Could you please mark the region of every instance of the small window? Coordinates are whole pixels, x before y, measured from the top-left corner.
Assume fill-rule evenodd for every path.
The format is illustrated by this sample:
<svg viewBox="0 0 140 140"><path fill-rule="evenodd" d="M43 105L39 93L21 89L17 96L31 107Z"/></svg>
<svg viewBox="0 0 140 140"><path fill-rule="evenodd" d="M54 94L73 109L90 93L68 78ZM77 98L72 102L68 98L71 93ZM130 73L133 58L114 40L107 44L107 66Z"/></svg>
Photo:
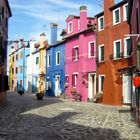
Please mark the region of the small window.
<svg viewBox="0 0 140 140"><path fill-rule="evenodd" d="M77 61L79 58L79 48L80 47L76 46L72 48L72 61Z"/></svg>
<svg viewBox="0 0 140 140"><path fill-rule="evenodd" d="M124 41L124 57L128 57L131 56L132 52L132 45L131 38L129 37L127 38L125 38Z"/></svg>
<svg viewBox="0 0 140 140"><path fill-rule="evenodd" d="M56 65L60 65L60 52L56 52Z"/></svg>
<svg viewBox="0 0 140 140"><path fill-rule="evenodd" d="M104 82L105 76L103 75L99 75L99 92L103 93L101 92L103 92Z"/></svg>
<svg viewBox="0 0 140 140"><path fill-rule="evenodd" d="M18 54L16 54L16 60L18 60Z"/></svg>
<svg viewBox="0 0 140 140"><path fill-rule="evenodd" d="M72 76L72 86L75 87L76 87L78 78L78 74L76 73L75 72Z"/></svg>
<svg viewBox="0 0 140 140"><path fill-rule="evenodd" d="M18 72L18 67L16 67L16 75Z"/></svg>
<svg viewBox="0 0 140 140"><path fill-rule="evenodd" d="M39 62L39 57L36 57L36 63L38 66Z"/></svg>
<svg viewBox="0 0 140 140"><path fill-rule="evenodd" d="M20 66L20 73L24 72L23 71L23 66Z"/></svg>
<svg viewBox="0 0 140 140"><path fill-rule="evenodd" d="M104 16L103 16L99 18L98 21L98 30L101 31L104 29Z"/></svg>
<svg viewBox="0 0 140 140"><path fill-rule="evenodd" d="M74 23L70 22L68 24L68 33L71 33L73 29L73 24Z"/></svg>
<svg viewBox="0 0 140 140"><path fill-rule="evenodd" d="M104 60L104 45L100 45L99 48L99 62L103 62Z"/></svg>
<svg viewBox="0 0 140 140"><path fill-rule="evenodd" d="M23 57L23 52L21 50L20 55L20 59L24 58Z"/></svg>
<svg viewBox="0 0 140 140"><path fill-rule="evenodd" d="M120 17L120 8L116 9L113 11L113 25L119 24L121 20Z"/></svg>
<svg viewBox="0 0 140 140"><path fill-rule="evenodd" d="M114 41L114 59L120 59L121 57L122 52L121 51L121 40L116 40L118 41Z"/></svg>
<svg viewBox="0 0 140 140"><path fill-rule="evenodd" d="M88 53L89 51L88 56L90 58L95 56L95 42L89 42L89 46L88 51L89 49Z"/></svg>
<svg viewBox="0 0 140 140"><path fill-rule="evenodd" d="M128 20L127 19L128 8L128 4L125 4L123 8L124 21Z"/></svg>
<svg viewBox="0 0 140 140"><path fill-rule="evenodd" d="M67 74L65 77L65 83L69 83L69 76Z"/></svg>
<svg viewBox="0 0 140 140"><path fill-rule="evenodd" d="M47 57L48 58L47 61L47 66L50 67L51 65L51 55L49 53Z"/></svg>

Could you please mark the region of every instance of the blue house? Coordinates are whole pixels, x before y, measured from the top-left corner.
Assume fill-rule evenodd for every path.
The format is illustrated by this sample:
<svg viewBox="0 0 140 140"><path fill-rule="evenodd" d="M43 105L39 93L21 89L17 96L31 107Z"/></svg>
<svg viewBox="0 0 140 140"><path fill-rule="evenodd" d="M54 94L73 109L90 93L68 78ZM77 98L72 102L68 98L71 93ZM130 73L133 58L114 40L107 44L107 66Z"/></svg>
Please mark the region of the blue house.
<svg viewBox="0 0 140 140"><path fill-rule="evenodd" d="M26 55L30 54L29 53L29 49L30 49L28 45L28 44L23 43L23 41L19 42L19 45L17 53L17 65L16 69L17 79L17 91L21 91L25 93L27 91L26 84L26 79L27 73L26 75L27 71L27 60Z"/></svg>
<svg viewBox="0 0 140 140"><path fill-rule="evenodd" d="M57 38L57 24L51 23L51 44L46 50L46 95L51 96L60 96L60 94L65 92L64 84L65 82L65 40L59 41L58 43Z"/></svg>

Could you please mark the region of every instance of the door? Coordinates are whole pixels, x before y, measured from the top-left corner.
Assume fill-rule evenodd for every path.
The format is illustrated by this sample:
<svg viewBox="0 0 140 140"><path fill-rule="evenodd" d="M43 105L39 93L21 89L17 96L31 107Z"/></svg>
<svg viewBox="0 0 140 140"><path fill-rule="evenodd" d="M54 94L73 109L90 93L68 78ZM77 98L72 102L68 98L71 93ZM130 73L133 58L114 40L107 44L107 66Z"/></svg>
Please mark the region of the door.
<svg viewBox="0 0 140 140"><path fill-rule="evenodd" d="M127 75L123 75L123 102L124 104L128 104L131 103L131 76Z"/></svg>
<svg viewBox="0 0 140 140"><path fill-rule="evenodd" d="M88 98L90 99L94 99L94 96L96 92L96 75L93 73L89 73L88 76Z"/></svg>
<svg viewBox="0 0 140 140"><path fill-rule="evenodd" d="M56 75L55 78L55 96L60 96L60 91L61 93L60 88L60 75Z"/></svg>

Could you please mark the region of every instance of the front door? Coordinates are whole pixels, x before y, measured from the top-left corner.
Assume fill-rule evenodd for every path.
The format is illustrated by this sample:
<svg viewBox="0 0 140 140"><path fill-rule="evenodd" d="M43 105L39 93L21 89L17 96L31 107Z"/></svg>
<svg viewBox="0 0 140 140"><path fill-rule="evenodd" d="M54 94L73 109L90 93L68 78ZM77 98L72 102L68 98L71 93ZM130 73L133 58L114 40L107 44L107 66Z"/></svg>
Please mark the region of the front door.
<svg viewBox="0 0 140 140"><path fill-rule="evenodd" d="M94 99L94 96L96 92L96 75L93 73L89 73L88 76L88 98L90 99Z"/></svg>
<svg viewBox="0 0 140 140"><path fill-rule="evenodd" d="M130 104L131 102L131 76L127 75L123 75L123 103L126 104Z"/></svg>
<svg viewBox="0 0 140 140"><path fill-rule="evenodd" d="M56 75L55 78L55 96L60 96L60 75Z"/></svg>

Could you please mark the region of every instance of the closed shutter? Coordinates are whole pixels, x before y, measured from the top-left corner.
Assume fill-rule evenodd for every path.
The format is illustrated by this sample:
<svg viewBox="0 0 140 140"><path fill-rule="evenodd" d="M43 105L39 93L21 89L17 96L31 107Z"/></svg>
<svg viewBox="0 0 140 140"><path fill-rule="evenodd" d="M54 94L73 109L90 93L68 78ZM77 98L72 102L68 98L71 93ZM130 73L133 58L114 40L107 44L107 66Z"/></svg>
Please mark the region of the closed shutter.
<svg viewBox="0 0 140 140"><path fill-rule="evenodd" d="M79 59L79 48L76 48L77 52L77 59Z"/></svg>
<svg viewBox="0 0 140 140"><path fill-rule="evenodd" d="M101 61L104 61L104 46L102 46L101 49Z"/></svg>
<svg viewBox="0 0 140 140"><path fill-rule="evenodd" d="M132 48L131 39L127 39L126 41L127 51L127 55L131 55L132 51Z"/></svg>
<svg viewBox="0 0 140 140"><path fill-rule="evenodd" d="M75 78L73 74L72 77L72 86L75 86Z"/></svg>
<svg viewBox="0 0 140 140"><path fill-rule="evenodd" d="M119 10L117 10L115 11L115 15L116 19L115 17L115 23L119 22L119 17L120 19L119 14Z"/></svg>
<svg viewBox="0 0 140 140"><path fill-rule="evenodd" d="M104 81L104 76L101 76L101 91L103 91Z"/></svg>
<svg viewBox="0 0 140 140"><path fill-rule="evenodd" d="M94 46L95 48L94 43L95 42L91 43L90 44L90 56L94 56Z"/></svg>
<svg viewBox="0 0 140 140"><path fill-rule="evenodd" d="M120 42L116 42L116 58L120 58Z"/></svg>

